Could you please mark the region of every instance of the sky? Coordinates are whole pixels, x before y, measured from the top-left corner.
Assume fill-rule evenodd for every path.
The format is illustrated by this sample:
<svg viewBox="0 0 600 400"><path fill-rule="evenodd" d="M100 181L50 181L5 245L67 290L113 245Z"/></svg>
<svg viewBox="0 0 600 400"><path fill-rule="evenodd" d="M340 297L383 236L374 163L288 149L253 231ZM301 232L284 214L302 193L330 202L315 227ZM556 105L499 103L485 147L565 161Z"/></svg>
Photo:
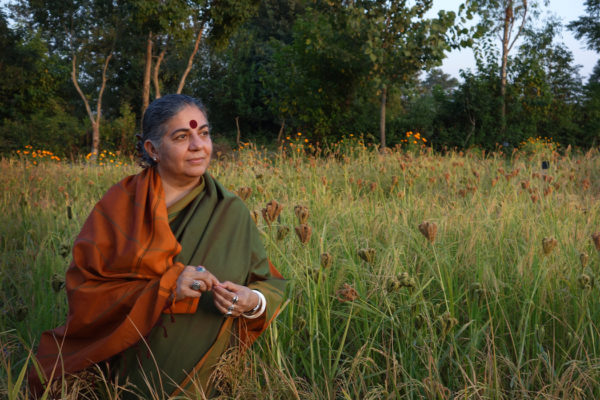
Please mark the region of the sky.
<svg viewBox="0 0 600 400"><path fill-rule="evenodd" d="M587 49L584 42L578 40L573 36L572 32L564 28L561 37L554 39L563 42L568 49L573 53L575 63L583 67L579 70L584 80L588 79L595 65L600 57L600 54ZM542 19L546 16L556 16L565 25L585 14L584 0L550 0L549 6L542 6ZM459 71L462 69L475 69L475 60L472 50L468 49L452 51L443 62L442 69L445 72L455 77L459 78ZM449 11L453 11L457 12L459 6L465 0L434 0L432 8L428 14L429 18L435 16L439 10L443 9ZM517 53L518 41L510 54Z"/></svg>

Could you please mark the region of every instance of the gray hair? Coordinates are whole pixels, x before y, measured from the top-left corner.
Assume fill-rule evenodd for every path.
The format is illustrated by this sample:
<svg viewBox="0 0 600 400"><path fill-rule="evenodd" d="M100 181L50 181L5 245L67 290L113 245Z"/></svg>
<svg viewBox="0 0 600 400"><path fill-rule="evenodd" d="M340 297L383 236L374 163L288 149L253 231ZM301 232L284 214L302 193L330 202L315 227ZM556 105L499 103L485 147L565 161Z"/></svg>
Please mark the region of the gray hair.
<svg viewBox="0 0 600 400"><path fill-rule="evenodd" d="M174 116L187 106L194 106L200 110L208 121L208 116L205 107L201 101L195 98L186 95L178 94L169 94L153 101L145 111L142 123L142 134L137 134L138 141L137 145L138 155L140 159L140 164L144 167L150 167L156 165L156 163L145 150L144 143L149 140L157 147L159 147L166 132L166 123Z"/></svg>

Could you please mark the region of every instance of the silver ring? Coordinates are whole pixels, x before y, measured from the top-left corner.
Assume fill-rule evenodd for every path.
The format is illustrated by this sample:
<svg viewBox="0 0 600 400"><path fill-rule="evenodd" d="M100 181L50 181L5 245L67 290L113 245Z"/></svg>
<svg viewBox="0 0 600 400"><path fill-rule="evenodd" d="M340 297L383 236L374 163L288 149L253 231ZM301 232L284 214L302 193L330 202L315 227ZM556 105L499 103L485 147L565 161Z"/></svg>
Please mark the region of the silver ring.
<svg viewBox="0 0 600 400"><path fill-rule="evenodd" d="M229 311L224 314L226 317L227 317L232 315L231 311Z"/></svg>
<svg viewBox="0 0 600 400"><path fill-rule="evenodd" d="M235 295L232 300L232 305L234 305L238 302L239 298L238 295Z"/></svg>
<svg viewBox="0 0 600 400"><path fill-rule="evenodd" d="M201 288L203 284L203 282L199 280L194 280L191 286L191 289L197 291L199 291Z"/></svg>
<svg viewBox="0 0 600 400"><path fill-rule="evenodd" d="M196 266L196 271L200 272L204 272L207 270L202 266Z"/></svg>
<svg viewBox="0 0 600 400"><path fill-rule="evenodd" d="M227 308L228 312L230 313L235 309L235 305L232 304L232 305Z"/></svg>

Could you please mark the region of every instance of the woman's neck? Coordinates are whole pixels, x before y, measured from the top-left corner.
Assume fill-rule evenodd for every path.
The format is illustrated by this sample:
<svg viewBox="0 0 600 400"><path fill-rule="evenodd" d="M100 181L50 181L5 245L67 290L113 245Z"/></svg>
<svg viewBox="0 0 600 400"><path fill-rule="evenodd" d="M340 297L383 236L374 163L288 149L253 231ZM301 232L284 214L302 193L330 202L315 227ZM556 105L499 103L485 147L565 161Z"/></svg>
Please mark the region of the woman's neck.
<svg viewBox="0 0 600 400"><path fill-rule="evenodd" d="M186 182L174 182L168 179L162 179L163 188L165 195L165 200L167 208L174 204L181 199L186 195L199 184L201 178L199 178Z"/></svg>

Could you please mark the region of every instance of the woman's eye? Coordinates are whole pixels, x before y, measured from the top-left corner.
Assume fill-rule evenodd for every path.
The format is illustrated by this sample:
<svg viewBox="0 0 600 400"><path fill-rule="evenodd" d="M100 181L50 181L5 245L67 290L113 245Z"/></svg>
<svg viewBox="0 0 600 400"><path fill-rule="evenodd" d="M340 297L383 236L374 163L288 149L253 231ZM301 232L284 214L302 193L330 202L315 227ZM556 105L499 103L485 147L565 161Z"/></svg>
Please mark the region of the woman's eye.
<svg viewBox="0 0 600 400"><path fill-rule="evenodd" d="M204 136L209 136L210 134L208 130L205 130L201 132L201 135Z"/></svg>
<svg viewBox="0 0 600 400"><path fill-rule="evenodd" d="M179 134L176 138L176 140L183 140L188 136L184 134L180 135Z"/></svg>

